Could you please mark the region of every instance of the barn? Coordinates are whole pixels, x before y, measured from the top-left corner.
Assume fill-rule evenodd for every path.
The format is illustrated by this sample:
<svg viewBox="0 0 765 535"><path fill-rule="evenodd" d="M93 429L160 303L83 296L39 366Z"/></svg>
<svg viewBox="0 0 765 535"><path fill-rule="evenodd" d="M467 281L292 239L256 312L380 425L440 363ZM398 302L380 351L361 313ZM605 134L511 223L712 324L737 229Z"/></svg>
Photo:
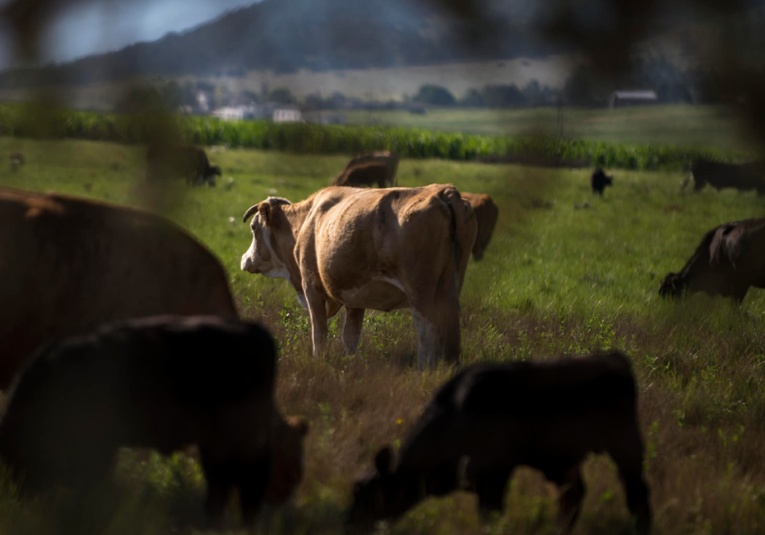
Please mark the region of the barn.
<svg viewBox="0 0 765 535"><path fill-rule="evenodd" d="M658 103L658 96L654 90L619 90L612 92L609 98L609 107L613 108L638 105L653 104Z"/></svg>

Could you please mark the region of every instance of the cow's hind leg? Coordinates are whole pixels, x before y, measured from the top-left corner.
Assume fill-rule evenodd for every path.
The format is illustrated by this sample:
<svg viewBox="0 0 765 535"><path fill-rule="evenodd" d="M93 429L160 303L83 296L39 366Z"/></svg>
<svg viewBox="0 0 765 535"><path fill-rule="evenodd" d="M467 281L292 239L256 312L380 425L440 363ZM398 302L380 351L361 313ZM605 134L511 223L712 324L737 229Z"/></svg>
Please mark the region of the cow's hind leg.
<svg viewBox="0 0 765 535"><path fill-rule="evenodd" d="M345 353L349 355L354 354L357 350L359 345L365 309L349 308L346 311L342 338L343 338Z"/></svg>
<svg viewBox="0 0 765 535"><path fill-rule="evenodd" d="M418 368L422 369L434 367L442 357L449 364L457 364L459 360L461 338L459 317L460 313L459 299L447 299L443 298L427 304L416 303L412 305L412 313L418 336Z"/></svg>
<svg viewBox="0 0 765 535"><path fill-rule="evenodd" d="M200 448L201 463L205 477L207 486L205 509L211 527L221 527L224 513L231 494L235 487L235 483L240 477L237 473L239 466L235 463L217 458L204 448Z"/></svg>
<svg viewBox="0 0 765 535"><path fill-rule="evenodd" d="M609 447L608 451L617 466L625 490L627 505L635 520L638 533L645 534L651 532L652 516L651 507L649 501L650 492L643 475L643 441L636 426L632 431L620 434L620 439L615 446Z"/></svg>
<svg viewBox="0 0 765 535"><path fill-rule="evenodd" d="M303 287L307 305L309 312L311 324L313 352L313 356L319 356L325 349L328 333L328 319L325 299L317 290L304 282Z"/></svg>
<svg viewBox="0 0 765 535"><path fill-rule="evenodd" d="M257 518L258 513L263 502L269 478L269 473L270 469L268 459L266 457L253 461L242 464L237 472L240 504L244 524L249 527L253 527Z"/></svg>
<svg viewBox="0 0 765 535"><path fill-rule="evenodd" d="M432 318L424 314L419 309L412 307L412 315L418 338L417 365L420 370L434 367L438 361L441 355L441 346L439 338L437 325Z"/></svg>
<svg viewBox="0 0 765 535"><path fill-rule="evenodd" d="M558 499L559 508L556 521L562 533L570 533L578 520L586 490L581 472L581 466L577 464L568 468L545 471L545 475L548 480L556 484L559 492Z"/></svg>
<svg viewBox="0 0 765 535"><path fill-rule="evenodd" d="M508 481L512 473L512 469L508 468L495 468L475 475L475 491L478 496L479 508L483 516L503 509L505 492Z"/></svg>

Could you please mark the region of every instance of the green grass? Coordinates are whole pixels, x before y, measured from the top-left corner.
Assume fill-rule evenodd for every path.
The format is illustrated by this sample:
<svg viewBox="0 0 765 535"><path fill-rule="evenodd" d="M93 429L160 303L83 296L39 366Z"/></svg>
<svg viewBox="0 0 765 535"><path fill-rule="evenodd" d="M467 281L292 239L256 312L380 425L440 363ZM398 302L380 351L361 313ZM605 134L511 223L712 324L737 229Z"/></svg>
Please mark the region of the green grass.
<svg viewBox="0 0 765 535"><path fill-rule="evenodd" d="M451 181L464 191L489 192L501 208L497 229L483 261L470 263L462 296L463 364L483 360L536 359L614 347L631 354L640 386L640 415L647 447L646 465L657 529L662 534L759 534L765 532L765 341L764 332L765 291L752 289L740 308L722 299L698 295L679 303L661 301L657 289L667 271L679 271L705 231L722 222L761 215L765 201L752 193L706 190L698 194L679 192L682 173L614 171L614 184L601 199L589 191L589 171L428 160L402 159L398 172L401 186ZM181 224L210 247L226 266L242 314L263 321L278 339L281 353L278 399L285 413L301 413L310 419L305 476L293 505L271 515L269 533L339 533L354 477L370 465L374 453L383 443L398 443L436 387L450 375L447 368L418 373L412 366L416 343L408 311L367 314L358 356L342 356L336 320L331 323L330 352L326 359L311 359L308 317L286 282L240 272L239 259L250 243L250 232L240 217L249 206L273 194L297 201L328 183L347 161L347 156L305 156L248 150L214 149L209 155L233 181L231 188L190 188L174 183L161 203L140 198L144 154L138 147L85 141L35 141L0 137L0 154L21 149L29 162L17 173L0 170L0 185L39 190L57 190L156 209ZM126 454L118 473L127 490L111 505L118 511L103 533L194 533L198 528L203 489L196 464L183 456L166 459ZM507 490L507 511L482 527L475 513L475 498L465 493L424 502L390 530L394 533L492 533L545 534L554 532L555 498L551 488L532 470L520 470ZM584 465L588 493L577 534L629 533L628 519L614 466L608 459L595 456ZM46 504L18 501L5 478L0 479L0 534L76 532L78 525L65 501Z"/></svg>
<svg viewBox="0 0 765 535"><path fill-rule="evenodd" d="M351 154L382 149L394 150L403 158L430 159L437 158L458 161L480 161L488 159L530 163L536 161L559 162L572 166L590 166L647 171L689 169L692 158L703 157L725 160L745 160L757 157L758 152L739 126L736 111L720 107L679 106L658 106L609 110L599 109L567 109L561 112L550 108L515 110L437 110L413 120L399 112L379 112L386 122L367 114L355 115L358 122L345 125L328 125L311 122L293 123L274 123L270 121L227 121L211 117L194 117L152 113L112 114L73 111L34 101L29 103L0 105L0 135L40 139L67 139L94 140L127 144L144 144L151 141L177 139L200 145L287 152L293 154ZM490 133L477 133L473 130L484 130L488 126Z"/></svg>
<svg viewBox="0 0 765 535"><path fill-rule="evenodd" d="M461 132L488 135L527 135L531 133L630 145L670 145L693 148L703 147L727 151L751 151L755 149L752 138L741 125L737 110L721 106L695 105L655 105L612 109L602 108L561 108L549 107L514 109L469 109L433 108L423 115L413 114L406 111L362 111L324 112L328 115L344 117L346 124L371 124L418 128L437 131Z"/></svg>

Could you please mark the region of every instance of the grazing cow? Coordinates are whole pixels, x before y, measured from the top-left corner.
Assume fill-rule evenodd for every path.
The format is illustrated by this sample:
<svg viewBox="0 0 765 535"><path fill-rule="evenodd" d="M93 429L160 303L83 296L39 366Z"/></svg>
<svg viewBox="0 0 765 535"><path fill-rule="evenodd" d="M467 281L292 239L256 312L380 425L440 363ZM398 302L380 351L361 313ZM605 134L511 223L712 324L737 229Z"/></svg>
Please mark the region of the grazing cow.
<svg viewBox="0 0 765 535"><path fill-rule="evenodd" d="M268 331L255 322L216 316L179 316L163 315L102 325L96 332L48 343L35 354L14 381L4 415L0 421L0 457L19 481L24 496L61 485L81 494L110 479L119 447L153 448L166 455L196 444L207 485L206 510L211 520L219 522L232 492L238 489L242 515L247 525L253 522L263 501L278 504L287 499L302 478L303 440L309 424L300 417L284 418L277 409L274 398L277 355L276 344Z"/></svg>
<svg viewBox="0 0 765 535"><path fill-rule="evenodd" d="M227 272L216 257L197 240L167 219L140 210L68 195L35 193L0 187L0 321L0 389L6 389L23 360L39 345L50 339L89 331L103 322L164 313L187 315L197 314L238 315L234 300L230 291Z"/></svg>
<svg viewBox="0 0 765 535"><path fill-rule="evenodd" d="M343 171L333 179L332 184L338 186L365 187L376 185L381 188L386 187L393 187L397 185L396 177L399 161L399 155L390 151L377 151L372 153L359 155L350 160Z"/></svg>
<svg viewBox="0 0 765 535"><path fill-rule="evenodd" d="M680 272L667 274L660 287L659 292L662 297L678 298L687 292L699 292L731 298L741 303L750 287L765 288L765 217L725 223L714 228L707 232L688 261Z"/></svg>
<svg viewBox="0 0 765 535"><path fill-rule="evenodd" d="M765 161L758 160L741 164L726 163L700 158L693 161L690 172L684 180L681 186L682 191L692 179L694 185L693 192L699 192L708 184L717 190L728 188L733 188L744 191L756 190L758 194L765 194Z"/></svg>
<svg viewBox="0 0 765 535"><path fill-rule="evenodd" d="M476 215L477 225L477 236L472 250L472 254L475 261L481 260L495 228L498 215L498 208L489 194L481 194L461 192L462 197L470 202Z"/></svg>
<svg viewBox="0 0 765 535"><path fill-rule="evenodd" d="M354 353L358 346L364 313L367 308L385 311L407 307L411 309L418 335L418 367L434 366L442 356L450 363L457 363L460 349L459 296L476 233L476 219L472 208L452 185L433 184L425 187L372 189L329 186L294 204L285 199L271 197L247 209L243 217L245 223L251 218L252 243L241 259L241 270L289 280L310 315L314 356L323 351L327 336L327 320L343 306L347 309L342 337L346 353Z"/></svg>
<svg viewBox="0 0 765 535"><path fill-rule="evenodd" d="M383 447L376 455L374 473L355 482L347 523L350 530L367 528L380 520L394 521L427 496L442 496L457 490L468 490L477 494L482 512L502 510L505 490L515 468L524 465L540 470L560 491L558 521L565 532L571 531L578 517L585 493L581 464L590 453L608 453L616 464L626 492L626 501L641 533L649 532L651 523L649 490L643 476L644 447L638 420L636 384L628 357L617 351L580 357L536 362L482 363L464 368L438 390L402 444L397 462L390 446Z"/></svg>
<svg viewBox="0 0 765 535"><path fill-rule="evenodd" d="M602 196L604 192L606 186L612 186L613 182L613 177L606 175L602 168L598 167L592 172L591 178L591 186L593 193L595 193Z"/></svg>
<svg viewBox="0 0 765 535"><path fill-rule="evenodd" d="M159 181L174 178L183 178L188 185L202 185L206 183L210 186L216 186L216 177L222 174L219 166L210 164L206 153L201 147L179 144L153 144L148 147L146 157L147 161L146 176L147 181Z"/></svg>

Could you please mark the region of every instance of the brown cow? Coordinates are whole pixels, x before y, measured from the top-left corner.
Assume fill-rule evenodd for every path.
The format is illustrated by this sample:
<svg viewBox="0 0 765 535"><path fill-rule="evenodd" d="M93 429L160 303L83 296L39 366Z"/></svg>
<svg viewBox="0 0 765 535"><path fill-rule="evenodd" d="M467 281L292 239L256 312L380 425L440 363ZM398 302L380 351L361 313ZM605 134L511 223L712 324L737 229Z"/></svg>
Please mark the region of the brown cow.
<svg viewBox="0 0 765 535"><path fill-rule="evenodd" d="M164 315L108 324L87 335L75 336L47 344L32 357L14 381L0 425L0 456L17 480L24 495L36 494L60 485L75 491L78 496L110 481L119 447L153 448L164 455L196 445L207 484L206 510L211 521L220 521L232 491L238 490L242 514L246 523L252 525L263 502L279 504L287 500L303 476L303 442L309 424L300 417L283 418L274 401L277 357L276 343L268 331L255 322L216 316L180 316Z"/></svg>
<svg viewBox="0 0 765 535"><path fill-rule="evenodd" d="M682 182L681 190L685 189L688 183L692 180L694 184L693 191L698 193L708 184L717 190L732 188L742 191L756 190L758 195L765 194L765 160L756 160L739 164L722 162L701 158L693 160L690 172Z"/></svg>
<svg viewBox="0 0 765 535"><path fill-rule="evenodd" d="M478 227L476 240L472 250L473 259L477 261L482 259L487 246L490 240L494 230L498 216L498 208L489 194L481 194L461 192L462 197L470 202L475 212Z"/></svg>
<svg viewBox="0 0 765 535"><path fill-rule="evenodd" d="M680 272L667 274L659 290L661 297L679 298L686 292L701 292L731 298L740 303L745 297L749 287L765 288L765 217L725 223L707 231L693 254Z"/></svg>
<svg viewBox="0 0 765 535"><path fill-rule="evenodd" d="M216 165L211 165L203 148L192 145L159 143L151 145L147 148L146 161L147 159L146 176L146 181L158 181L176 178L184 178L187 185L203 185L216 186L216 177L222 174L220 167Z"/></svg>
<svg viewBox="0 0 765 535"><path fill-rule="evenodd" d="M352 158L343 171L333 179L332 185L356 187L365 187L377 185L381 188L386 187L393 187L397 185L396 175L399 163L399 155L390 151L376 151L371 153L360 155Z"/></svg>
<svg viewBox="0 0 765 535"><path fill-rule="evenodd" d="M251 218L252 243L241 259L241 270L268 276L288 279L310 313L314 356L323 350L327 336L327 321L344 305L346 312L343 340L346 353L354 353L359 343L364 311L368 308L385 311L407 307L411 309L418 335L418 367L434 366L442 356L450 363L457 363L460 349L459 296L476 233L476 219L472 208L452 185L433 184L425 187L372 189L330 186L295 204L285 199L271 197L247 209L243 217L245 223Z"/></svg>
<svg viewBox="0 0 765 535"><path fill-rule="evenodd" d="M585 493L581 465L590 453L608 453L615 463L626 492L626 501L641 533L647 533L651 526L649 490L643 476L644 447L637 414L637 390L629 358L618 351L614 352L536 362L526 361L475 364L463 369L436 392L402 445L396 463L391 446L383 447L376 455L374 472L356 482L347 521L350 529L367 529L379 520L396 520L427 496L442 496L459 489L476 492L481 511L499 511L503 509L505 490L515 468L524 465L539 470L560 489L558 520L565 532L569 532L577 521Z"/></svg>
<svg viewBox="0 0 765 535"><path fill-rule="evenodd" d="M0 302L3 306L0 315L0 389L6 388L24 359L40 344L50 339L90 331L102 322L165 313L186 315L197 314L238 315L229 286L227 273L217 258L202 244L169 220L140 210L68 195L34 193L0 187Z"/></svg>

